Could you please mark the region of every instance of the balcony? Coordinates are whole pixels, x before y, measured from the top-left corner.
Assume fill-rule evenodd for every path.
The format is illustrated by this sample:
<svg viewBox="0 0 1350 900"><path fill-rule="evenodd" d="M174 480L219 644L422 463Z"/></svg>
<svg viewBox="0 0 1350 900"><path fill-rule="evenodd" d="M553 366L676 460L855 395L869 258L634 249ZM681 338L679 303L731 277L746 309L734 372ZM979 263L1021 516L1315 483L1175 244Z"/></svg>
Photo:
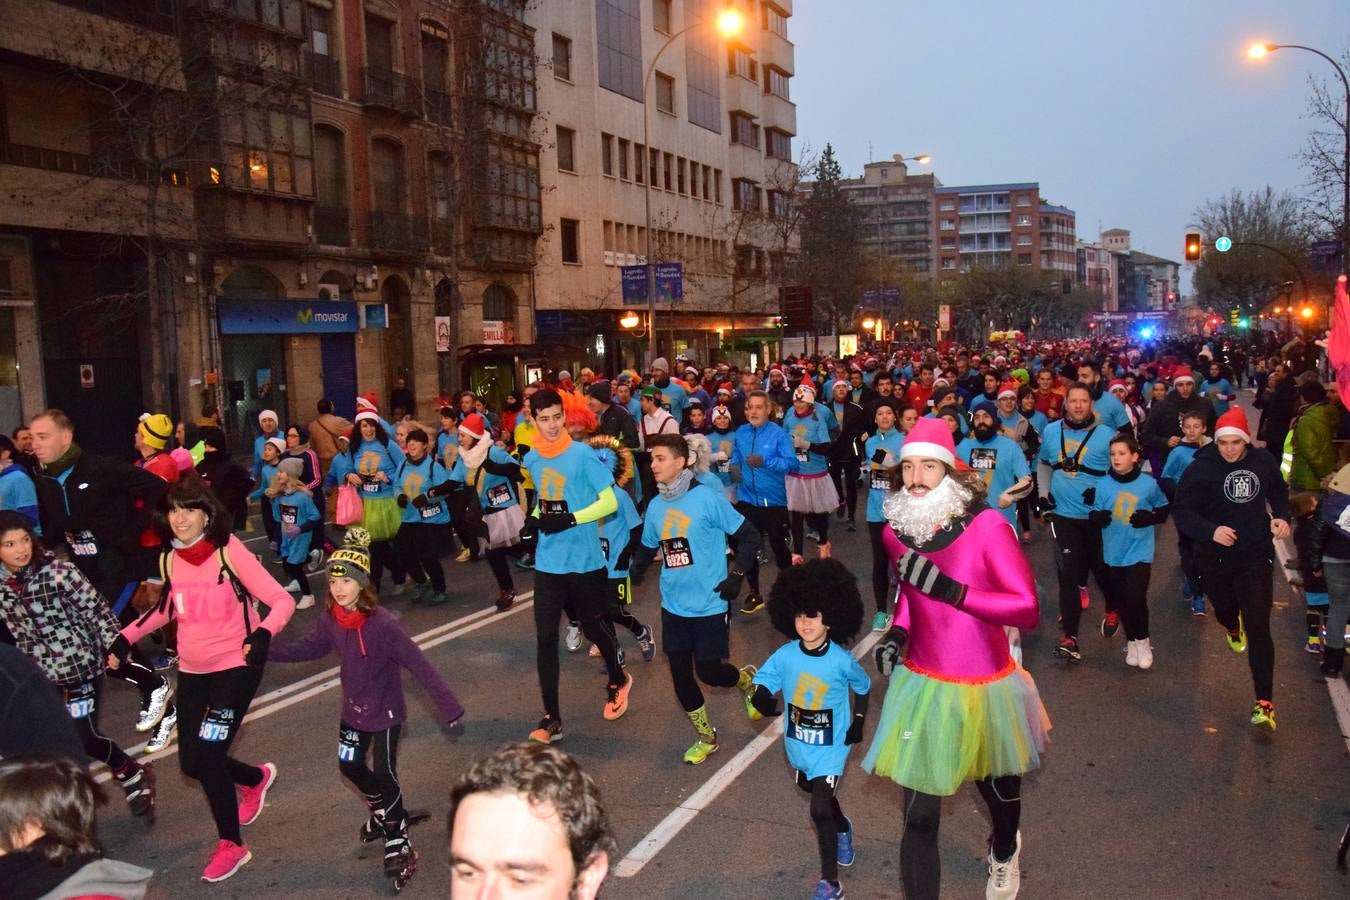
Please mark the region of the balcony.
<svg viewBox="0 0 1350 900"><path fill-rule="evenodd" d="M143 184L150 180L151 170L139 162L107 160L61 150L8 143L0 143L0 165L10 165L85 176L119 179ZM168 186L187 186L187 173L181 170L165 168L160 174L161 183Z"/></svg>
<svg viewBox="0 0 1350 900"><path fill-rule="evenodd" d="M404 214L393 212L375 211L370 214L369 225L369 243L371 250L391 255L414 256L425 254L428 248L428 236L425 222Z"/></svg>
<svg viewBox="0 0 1350 900"><path fill-rule="evenodd" d="M347 208L316 205L313 209L313 226L315 239L320 245L339 246L351 246L350 233L349 212Z"/></svg>
<svg viewBox="0 0 1350 900"><path fill-rule="evenodd" d="M362 71L362 79L364 87L363 104L369 109L383 109L402 115L418 118L422 112L420 98L415 81L401 74L386 70L366 67Z"/></svg>
<svg viewBox="0 0 1350 900"><path fill-rule="evenodd" d="M424 91L425 105L425 114L428 121L434 124L448 127L452 126L452 109L451 96L444 91L428 89Z"/></svg>
<svg viewBox="0 0 1350 900"><path fill-rule="evenodd" d="M175 34L177 27L177 19L174 0L57 0L60 4L126 22L168 34Z"/></svg>
<svg viewBox="0 0 1350 900"><path fill-rule="evenodd" d="M307 79L313 91L317 93L341 99L343 95L340 67L336 59L327 55L317 54L312 51L305 51L305 70Z"/></svg>

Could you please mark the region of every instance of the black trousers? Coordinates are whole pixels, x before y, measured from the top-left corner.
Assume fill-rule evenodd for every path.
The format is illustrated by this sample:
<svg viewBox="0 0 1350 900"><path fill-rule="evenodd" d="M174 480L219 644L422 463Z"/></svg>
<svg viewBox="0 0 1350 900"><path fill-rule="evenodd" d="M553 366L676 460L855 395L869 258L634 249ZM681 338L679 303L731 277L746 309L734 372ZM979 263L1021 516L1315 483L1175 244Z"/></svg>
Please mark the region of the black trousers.
<svg viewBox="0 0 1350 900"><path fill-rule="evenodd" d="M790 532L793 544L793 552L798 555L805 555L804 525L809 523L811 527L817 531L820 544L829 544L829 515L824 513L812 513L790 512Z"/></svg>
<svg viewBox="0 0 1350 900"><path fill-rule="evenodd" d="M938 839L941 816L941 797L905 789L905 822L900 851L901 878L905 900L938 900L940 892L941 869ZM997 859L1008 860L1016 848L1016 836L1020 820L1020 794L1021 776L1012 775L980 780L975 783L990 812L993 825L991 848Z"/></svg>
<svg viewBox="0 0 1350 900"><path fill-rule="evenodd" d="M611 685L623 685L625 676L617 657L618 646L612 630L605 627L607 612L607 575L604 569L581 573L559 573L535 572L534 616L536 629L536 662L539 682L545 713L561 721L558 692L559 672L558 631L565 604L573 603L584 636L600 649Z"/></svg>
<svg viewBox="0 0 1350 900"><path fill-rule="evenodd" d="M836 794L841 776L836 775L807 778L798 770L796 782L801 789L810 795L810 814L817 839L822 879L838 882L838 835L849 831L849 823L843 813Z"/></svg>
<svg viewBox="0 0 1350 900"><path fill-rule="evenodd" d="M829 462L829 473L837 493L846 508L848 521L852 521L855 517L858 495L858 484L860 476L860 462L856 459L843 459Z"/></svg>
<svg viewBox="0 0 1350 900"><path fill-rule="evenodd" d="M888 612L890 595L890 559L883 542L884 529L889 526L884 522L869 522L867 524L872 553L872 583L877 611Z"/></svg>
<svg viewBox="0 0 1350 900"><path fill-rule="evenodd" d="M1273 600L1273 548L1238 553L1215 554L1196 552L1203 592L1213 607L1216 619L1231 633L1238 629L1240 616L1247 635L1248 647L1247 653L1256 700L1273 700L1273 673L1275 653L1270 625L1270 618Z"/></svg>
<svg viewBox="0 0 1350 900"><path fill-rule="evenodd" d="M1077 637L1082 611L1078 586L1087 584L1087 576L1090 571L1099 586L1106 592L1106 570L1101 551L1101 530L1089 523L1087 519L1075 519L1053 515L1051 519L1051 531L1059 552L1055 555L1057 567L1061 626L1064 636ZM1114 610L1108 595L1107 610Z"/></svg>
<svg viewBox="0 0 1350 900"><path fill-rule="evenodd" d="M177 695L180 768L184 775L199 782L205 794L220 838L242 844L235 785L254 786L260 784L264 773L260 768L239 761L230 756L229 752L261 680L262 666L244 666L207 674L179 673Z"/></svg>
<svg viewBox="0 0 1350 900"><path fill-rule="evenodd" d="M305 571L303 563L282 562L282 568L283 572L289 579L293 579L298 583L301 595L312 595L313 592L310 584L309 577Z"/></svg>
<svg viewBox="0 0 1350 900"><path fill-rule="evenodd" d="M99 705L103 681L103 677L97 677L89 681L63 687L64 699L85 753L92 759L104 763L116 773L124 772L132 761L120 746L100 732L98 724Z"/></svg>
<svg viewBox="0 0 1350 900"><path fill-rule="evenodd" d="M401 560L395 549L394 542L390 540L372 541L369 547L371 562L371 585L378 589L385 567L388 567L392 581L397 585L403 584L407 576Z"/></svg>
<svg viewBox="0 0 1350 900"><path fill-rule="evenodd" d="M734 507L762 533L767 535L767 545L773 554L777 565L780 570L791 567L791 553L789 547L789 515L786 507L775 507L755 506L745 502L737 502ZM759 565L757 558L746 574L751 591L760 592Z"/></svg>
<svg viewBox="0 0 1350 900"><path fill-rule="evenodd" d="M1108 566L1105 589L1108 599L1108 608L1114 608L1120 612L1126 635L1129 640L1140 640L1149 638L1149 615L1147 603L1151 564L1146 562L1120 567Z"/></svg>
<svg viewBox="0 0 1350 900"><path fill-rule="evenodd" d="M372 813L380 813L383 817L386 837L398 837L403 830L406 814L396 770L401 725L395 725L381 731L371 732L357 729L344 722L339 723L339 772L360 791Z"/></svg>
<svg viewBox="0 0 1350 900"><path fill-rule="evenodd" d="M395 539L395 548L402 563L413 582L420 585L429 582L436 593L444 593L446 589L446 580L439 558L442 551L448 548L449 540L445 524L419 522L403 522Z"/></svg>

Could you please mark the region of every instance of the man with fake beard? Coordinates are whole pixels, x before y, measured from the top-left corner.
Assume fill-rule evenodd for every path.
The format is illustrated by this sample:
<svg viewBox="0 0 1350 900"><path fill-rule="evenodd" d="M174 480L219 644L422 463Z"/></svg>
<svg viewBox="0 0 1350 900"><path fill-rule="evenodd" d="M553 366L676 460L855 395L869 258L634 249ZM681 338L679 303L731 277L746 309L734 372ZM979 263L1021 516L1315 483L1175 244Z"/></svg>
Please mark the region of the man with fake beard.
<svg viewBox="0 0 1350 900"><path fill-rule="evenodd" d="M948 429L939 420L921 419L904 442L893 478L894 492L882 503L887 522L882 537L901 581L893 623L873 654L879 672L890 679L879 724L862 768L891 779L904 788L905 820L899 859L904 896L912 899L938 897L941 865L937 841L943 797L954 795L965 781L974 781L991 815L993 830L988 858L987 897L1008 900L1017 896L1019 883L1021 776L1038 767L1050 724L1032 678L1013 660L1005 627L1031 628L1039 618L1036 591L1030 567L1005 519L983 504L984 483L977 473L955 471L956 458Z"/></svg>
<svg viewBox="0 0 1350 900"><path fill-rule="evenodd" d="M1115 429L1095 421L1090 388L1077 382L1067 390L1063 418L1050 423L1043 434L1038 460L1051 471L1041 471L1038 483L1044 493L1039 514L1049 519L1052 534L1060 552L1056 554L1062 638L1054 652L1057 657L1076 662L1082 660L1077 638L1082 610L1087 608L1086 576L1090 570L1100 587L1104 589L1106 573L1101 551L1101 531L1089 523L1088 514L1094 501L1097 481L1109 471L1109 446ZM1119 627L1119 613L1108 606L1101 626L1103 635L1110 638Z"/></svg>
<svg viewBox="0 0 1350 900"><path fill-rule="evenodd" d="M956 455L981 476L985 484L987 496L994 499L1000 513L1016 528L1016 501L1029 492L1032 486L1029 466L1022 448L1013 440L1001 433L997 421L998 410L988 400L980 400L974 407L972 432L956 449Z"/></svg>

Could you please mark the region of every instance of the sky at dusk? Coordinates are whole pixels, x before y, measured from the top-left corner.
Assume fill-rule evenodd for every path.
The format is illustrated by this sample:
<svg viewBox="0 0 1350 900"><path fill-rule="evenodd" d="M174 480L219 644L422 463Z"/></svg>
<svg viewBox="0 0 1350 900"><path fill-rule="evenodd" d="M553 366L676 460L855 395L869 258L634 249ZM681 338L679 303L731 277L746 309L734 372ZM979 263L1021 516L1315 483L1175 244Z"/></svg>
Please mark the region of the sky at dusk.
<svg viewBox="0 0 1350 900"><path fill-rule="evenodd" d="M1130 228L1135 249L1180 261L1184 231L1198 205L1235 187L1298 190L1304 179L1295 157L1310 126L1304 115L1308 74L1340 83L1331 65L1311 53L1285 49L1254 63L1244 50L1254 40L1310 45L1338 58L1350 45L1350 0L1046 0L941 2L906 0L796 0L790 26L797 57L791 95L798 108L797 154L832 143L846 176L860 176L865 161L930 153L933 171L945 185L1039 181L1044 198L1076 210L1078 237L1094 240L1099 228Z"/></svg>

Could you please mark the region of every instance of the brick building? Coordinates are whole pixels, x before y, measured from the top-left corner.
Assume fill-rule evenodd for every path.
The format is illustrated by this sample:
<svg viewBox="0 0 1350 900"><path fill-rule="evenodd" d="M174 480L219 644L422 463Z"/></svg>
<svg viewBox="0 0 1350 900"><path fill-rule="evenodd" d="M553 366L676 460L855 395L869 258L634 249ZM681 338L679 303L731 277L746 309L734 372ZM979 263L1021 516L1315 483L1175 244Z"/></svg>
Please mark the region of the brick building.
<svg viewBox="0 0 1350 900"><path fill-rule="evenodd" d="M942 186L935 189L935 219L938 244L938 275L964 271L974 266L987 267L1012 266L1028 268L1045 276L1065 290L1071 287L1075 266L1073 248L1076 220L1073 210L1046 202L1041 197L1038 182L963 186Z"/></svg>

